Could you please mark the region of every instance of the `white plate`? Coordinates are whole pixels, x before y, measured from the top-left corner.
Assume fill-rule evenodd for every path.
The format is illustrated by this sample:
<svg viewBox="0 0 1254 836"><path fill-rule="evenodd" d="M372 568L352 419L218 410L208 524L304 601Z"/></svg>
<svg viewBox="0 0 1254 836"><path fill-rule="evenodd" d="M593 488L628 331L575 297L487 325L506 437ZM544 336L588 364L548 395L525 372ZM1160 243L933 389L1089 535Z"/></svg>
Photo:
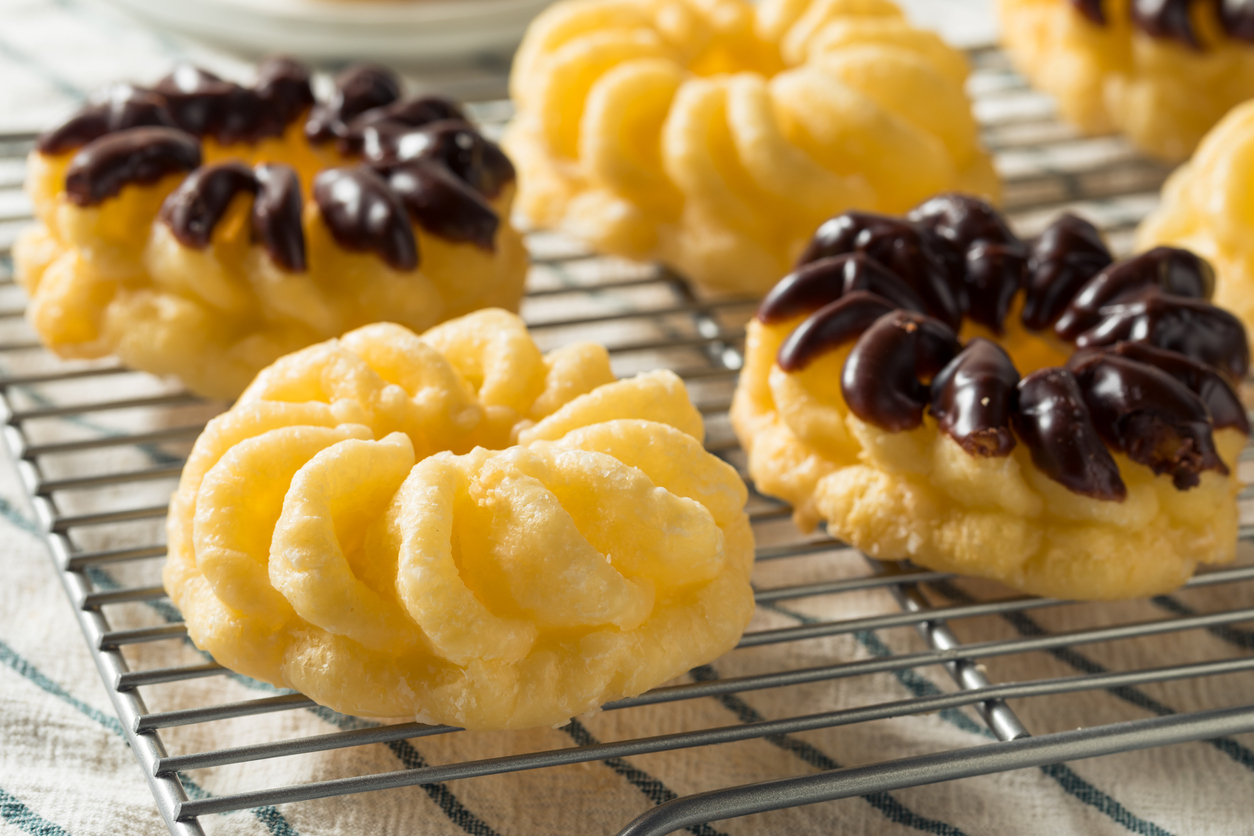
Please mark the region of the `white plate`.
<svg viewBox="0 0 1254 836"><path fill-rule="evenodd" d="M157 27L255 55L280 53L315 62L369 59L411 65L507 54L518 44L529 21L553 0L401 0L377 2L370 0L108 0L115 5Z"/></svg>

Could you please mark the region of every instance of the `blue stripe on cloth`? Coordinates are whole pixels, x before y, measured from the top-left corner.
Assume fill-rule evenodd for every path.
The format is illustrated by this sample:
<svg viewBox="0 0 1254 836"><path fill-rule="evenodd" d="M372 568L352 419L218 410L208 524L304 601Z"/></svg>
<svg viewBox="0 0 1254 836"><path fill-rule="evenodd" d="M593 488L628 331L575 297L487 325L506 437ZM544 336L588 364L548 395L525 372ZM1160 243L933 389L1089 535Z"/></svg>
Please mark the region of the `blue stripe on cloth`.
<svg viewBox="0 0 1254 836"><path fill-rule="evenodd" d="M1254 631L1232 627L1228 625L1219 625L1206 628L1208 632L1226 642L1245 650L1254 650ZM1173 596L1158 596L1151 599L1155 605L1174 614L1182 616L1190 616L1197 615L1198 611Z"/></svg>
<svg viewBox="0 0 1254 836"><path fill-rule="evenodd" d="M496 831L462 804L445 784L428 784L421 787L453 823L472 836L498 836ZM326 722L343 730L350 730L379 727L379 723L348 715L340 714L322 706L316 706L308 710ZM424 768L428 764L414 746L405 740L386 744L407 769ZM255 690L266 690L276 693L296 693L289 689L279 689L272 685L232 672L227 675L237 682ZM96 588L117 588L119 583L100 567L90 567L87 572ZM162 601L150 602L146 603L169 621L182 621L181 616L171 603ZM181 773L180 777L186 786L189 779ZM212 660L212 655L198 650L207 659Z"/></svg>
<svg viewBox="0 0 1254 836"><path fill-rule="evenodd" d="M298 836L298 832L275 807L270 806L255 808L251 811L256 819L274 836ZM178 773L178 777L190 799L197 800L214 797L213 795L183 773ZM228 812L220 815L229 815Z"/></svg>
<svg viewBox="0 0 1254 836"><path fill-rule="evenodd" d="M62 687L42 673L0 639L0 661L46 692L56 697L115 734L125 743L126 739L120 722L114 717L105 714L75 698ZM271 806L252 809L253 815L275 836L298 836L297 832L275 808ZM195 791L201 798L211 795L180 774L180 778L190 797Z"/></svg>
<svg viewBox="0 0 1254 836"><path fill-rule="evenodd" d="M498 836L496 831L462 804L448 788L445 783L419 785L420 787L445 814L450 821L472 836ZM386 744L407 769L418 769L429 765L415 747L406 740L390 742Z"/></svg>
<svg viewBox="0 0 1254 836"><path fill-rule="evenodd" d="M35 523L4 498L0 496L0 517L25 532L40 537L44 534ZM86 569L86 574L95 589L110 590L121 588L121 584L107 572L101 568L92 566ZM182 622L182 616L171 602L162 600L152 600L142 602L169 623ZM289 689L279 689L267 683L262 682L232 672L227 675L244 686L254 690L262 690L280 694L295 693ZM209 654L198 650L209 661L213 661ZM190 639L184 636L184 641L191 645Z"/></svg>
<svg viewBox="0 0 1254 836"><path fill-rule="evenodd" d="M94 589L107 591L121 588L122 584L118 581L107 571L97 566L88 566L85 572ZM142 602L169 623L179 622L183 621L182 615L170 600L146 600Z"/></svg>
<svg viewBox="0 0 1254 836"><path fill-rule="evenodd" d="M125 435L125 431L103 425L77 415L69 415L60 419L67 423L87 429L109 438L117 438ZM155 463L169 465L181 463L185 461L183 456L168 453L160 449L159 444L149 443L133 445ZM41 407L58 406L53 400L42 394L37 388L30 386L14 387L36 405Z"/></svg>
<svg viewBox="0 0 1254 836"><path fill-rule="evenodd" d="M1173 715L1178 712L1135 686L1120 686L1104 690L1120 699L1159 716ZM1046 651L1056 659L1078 671L1090 674L1101 674L1109 672L1108 668L1069 646ZM1224 737L1200 742L1210 745L1248 769L1254 771L1254 752L1231 738ZM1001 615L1020 635L1031 637L1047 635L1047 631L1034 619L1023 613L1006 613ZM969 604L973 599L958 587L947 580L930 584L939 592L952 600ZM1193 615L1197 612L1177 601L1178 608L1175 612L1182 615Z"/></svg>
<svg viewBox="0 0 1254 836"><path fill-rule="evenodd" d="M43 533L35 522L27 517L24 513L5 498L0 497L0 517L9 522L26 533L42 537Z"/></svg>
<svg viewBox="0 0 1254 836"><path fill-rule="evenodd" d="M941 689L929 679L912 669L893 672L896 679L915 696L934 696L942 693ZM992 737L991 731L982 723L975 720L960 708L949 708L938 712L942 719L967 732ZM856 639L868 652L877 657L888 657L893 655L891 649L872 631L857 631L854 635Z"/></svg>
<svg viewBox="0 0 1254 836"><path fill-rule="evenodd" d="M0 662L10 668L42 690L68 704L92 720L125 739L123 728L117 718L106 714L79 700L65 690L58 684L43 674L2 640L0 640Z"/></svg>
<svg viewBox="0 0 1254 836"><path fill-rule="evenodd" d="M659 780L621 758L611 758L602 761L611 769L638 789L656 806L678 798L678 794L667 787ZM577 720L572 720L560 729L566 732L578 746L598 745L599 741ZM696 836L726 836L707 824L697 824L686 829Z"/></svg>
<svg viewBox="0 0 1254 836"><path fill-rule="evenodd" d="M103 568L90 566L84 571L95 590L113 590L121 588L122 584ZM251 690L258 690L276 694L291 694L296 692L290 689L281 689L267 683L233 672L226 672L226 677ZM182 615L169 600L146 600L141 602L160 616L166 623L179 623L183 621ZM214 661L212 655L196 647L189 636L185 635L182 639L184 643L191 647L207 661Z"/></svg>
<svg viewBox="0 0 1254 836"><path fill-rule="evenodd" d="M876 792L861 797L873 807L894 823L939 836L965 836L964 832L953 825L915 813L887 792ZM787 735L773 735L763 738L768 742L795 755L804 762L821 770L831 770L841 768L840 764L813 745ZM744 724L764 721L765 717L740 697L733 695L721 695L715 698ZM712 665L704 665L692 670L691 674L696 681L711 681L719 678Z"/></svg>
<svg viewBox="0 0 1254 836"><path fill-rule="evenodd" d="M0 787L0 819L32 836L70 836L69 832L62 827L41 817L24 804L21 800Z"/></svg>
<svg viewBox="0 0 1254 836"><path fill-rule="evenodd" d="M1086 780L1064 763L1040 768L1044 774L1056 781L1063 790L1076 799L1101 812L1112 820L1140 836L1173 836L1170 832L1154 823L1136 816L1119 802ZM941 693L936 685L913 671L894 672L896 677L914 696L924 696ZM882 656L891 655L891 650L871 633L860 631L854 635L870 653ZM995 739L991 732L984 726L971 727L974 723L964 715L958 721L954 715L940 712L941 718L967 731L973 731L984 737ZM803 623L815 623L821 620L774 604L758 604L760 606L793 618Z"/></svg>

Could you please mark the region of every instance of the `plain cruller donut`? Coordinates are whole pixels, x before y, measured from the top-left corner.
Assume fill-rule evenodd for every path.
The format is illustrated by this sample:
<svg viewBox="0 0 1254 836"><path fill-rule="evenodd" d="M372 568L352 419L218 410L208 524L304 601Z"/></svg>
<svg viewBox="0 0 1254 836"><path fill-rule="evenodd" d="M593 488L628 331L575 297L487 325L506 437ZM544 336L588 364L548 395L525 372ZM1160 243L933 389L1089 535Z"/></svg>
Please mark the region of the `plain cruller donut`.
<svg viewBox="0 0 1254 836"><path fill-rule="evenodd" d="M396 324L374 324L286 356L261 372L229 411L211 421L193 448L170 506L165 585L197 646L234 671L302 693L339 712L369 717L404 717L483 730L559 724L612 700L640 693L734 648L752 613L753 536L744 508L746 488L733 468L704 450L702 420L677 376L663 370L615 382L605 348L580 342L542 355L515 314L485 309L417 335Z"/></svg>
<svg viewBox="0 0 1254 836"><path fill-rule="evenodd" d="M510 86L517 113L503 141L520 170L519 210L532 224L574 232L600 252L665 262L700 285L723 290L764 293L797 256L816 226L848 207L899 213L934 192L953 188L995 197L999 187L965 94L966 59L933 33L917 29L887 0L564 0L546 9L531 25L515 58Z"/></svg>

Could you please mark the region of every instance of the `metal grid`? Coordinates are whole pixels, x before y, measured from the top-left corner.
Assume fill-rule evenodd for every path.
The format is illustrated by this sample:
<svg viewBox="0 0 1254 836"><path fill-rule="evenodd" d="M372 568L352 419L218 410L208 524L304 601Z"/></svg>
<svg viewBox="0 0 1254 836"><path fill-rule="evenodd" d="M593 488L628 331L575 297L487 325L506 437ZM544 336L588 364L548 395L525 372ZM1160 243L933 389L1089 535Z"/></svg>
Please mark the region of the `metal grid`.
<svg viewBox="0 0 1254 836"><path fill-rule="evenodd" d="M798 599L834 599L873 589L891 593L901 611L749 631L740 649L871 631L914 628L926 643L921 650L866 659L828 658L822 665L675 684L606 706L609 711L940 666L948 670L956 690L817 713L457 763L340 778L212 797L190 797L180 776L207 768L445 734L457 729L400 723L207 751L170 754L162 735L172 728L312 707L299 693L164 711L148 710L146 691L230 673L209 660L154 668L136 665L126 652L142 644L185 640L179 621L119 629L112 614L140 604L161 607L164 591L149 583L113 588L99 580L100 566L158 566L164 554L158 528L183 456L206 419L223 407L106 362L61 363L41 350L24 322L21 292L14 287L7 252L28 211L20 195L21 161L32 136L0 135L0 395L4 440L12 453L100 675L172 834L203 834L198 817L219 812L746 740L966 707L979 711L995 742L690 795L654 807L626 826L621 834L658 834L729 817L976 775L1254 731L1254 704L1211 708L1033 735L1008 702L1222 675L1253 676L1254 654L1122 671L992 682L997 660L1153 636L1220 630L1254 619L1254 608L1233 607L1120 621L1108 605L1077 605L986 590L973 595L956 590L948 574L866 560L860 573L825 579L823 568L847 548L823 536L800 536L787 521L789 510L774 500L752 493L749 510L760 542L759 570L783 561L811 563L816 580L779 586L757 584L759 605ZM742 327L753 307L746 299L702 299L667 271L596 258L555 235L530 236L536 264L524 313L544 347L591 336L609 345L618 373L669 365L684 377L709 426L708 448L743 470L744 461L724 415L741 361ZM995 50L975 50L972 89L986 139L1007 182L1005 203L1021 232L1030 233L1061 208L1081 207L1124 250L1135 224L1153 202L1166 169L1137 157L1118 139L1082 139L1055 121L1048 100L1028 90ZM959 627L975 618L1068 606L1105 610L1107 617L1084 629L962 642ZM1200 573L1188 589L1254 583L1254 563L1246 556L1233 567ZM1254 540L1254 527L1244 525L1241 539ZM480 111L488 118L503 111L490 106Z"/></svg>

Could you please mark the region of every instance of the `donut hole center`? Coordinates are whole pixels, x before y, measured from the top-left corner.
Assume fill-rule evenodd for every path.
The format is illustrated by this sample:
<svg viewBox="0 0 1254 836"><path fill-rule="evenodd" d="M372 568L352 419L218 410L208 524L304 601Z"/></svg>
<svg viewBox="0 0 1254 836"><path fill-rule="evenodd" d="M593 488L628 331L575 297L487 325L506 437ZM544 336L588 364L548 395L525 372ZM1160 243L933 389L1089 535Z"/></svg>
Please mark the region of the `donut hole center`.
<svg viewBox="0 0 1254 836"><path fill-rule="evenodd" d="M1003 332L999 334L965 317L958 337L964 346L977 337L982 337L1000 345L1010 357L1021 378L1043 368L1063 366L1073 352L1073 348L1053 335L1051 331L1033 331L1024 326L1021 317L1024 296L1020 293L1003 322Z"/></svg>

